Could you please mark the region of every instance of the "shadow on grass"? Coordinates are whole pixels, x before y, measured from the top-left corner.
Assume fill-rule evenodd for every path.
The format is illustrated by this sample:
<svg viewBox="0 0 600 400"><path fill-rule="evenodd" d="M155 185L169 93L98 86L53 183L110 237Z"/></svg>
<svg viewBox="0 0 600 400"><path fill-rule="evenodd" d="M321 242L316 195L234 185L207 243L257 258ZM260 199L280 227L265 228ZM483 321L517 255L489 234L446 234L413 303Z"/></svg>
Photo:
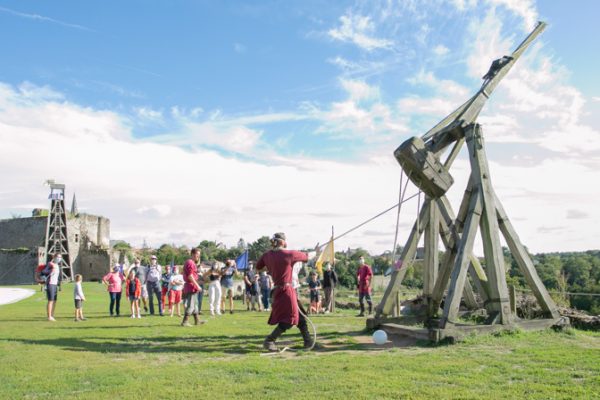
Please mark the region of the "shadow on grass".
<svg viewBox="0 0 600 400"><path fill-rule="evenodd" d="M31 345L55 346L67 351L107 353L116 354L143 353L182 353L191 352L195 353L240 355L263 352L262 345L265 335L239 335L234 337L225 335L206 335L199 331L197 337L160 336L156 337L132 337L120 339L105 337L74 337L47 339L4 339L8 341ZM312 351L320 353L347 351L387 351L391 348L398 347L396 342L381 346L353 339L349 334L342 336L338 333L325 333L318 336L318 346ZM301 349L302 339L298 333L294 332L283 336L277 344L282 347L287 346L297 349ZM193 334L193 330L189 329L181 332L185 335Z"/></svg>

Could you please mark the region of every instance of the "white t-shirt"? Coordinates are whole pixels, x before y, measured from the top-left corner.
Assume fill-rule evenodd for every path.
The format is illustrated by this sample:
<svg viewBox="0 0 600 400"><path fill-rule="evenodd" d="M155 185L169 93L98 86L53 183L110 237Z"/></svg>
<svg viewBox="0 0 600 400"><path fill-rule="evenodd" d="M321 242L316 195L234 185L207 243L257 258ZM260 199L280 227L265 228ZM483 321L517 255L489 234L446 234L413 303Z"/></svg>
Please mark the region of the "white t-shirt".
<svg viewBox="0 0 600 400"><path fill-rule="evenodd" d="M58 285L58 281L60 272L60 269L58 265L53 262L51 262L52 268L52 270L48 277L47 284L56 285Z"/></svg>
<svg viewBox="0 0 600 400"><path fill-rule="evenodd" d="M177 275L172 275L169 281L169 285L171 289L171 290L178 291L182 290L184 285L182 284L178 285L174 284L175 281L179 281L183 282L183 276L180 274L175 274Z"/></svg>
<svg viewBox="0 0 600 400"><path fill-rule="evenodd" d="M74 289L74 299L77 300L82 300L84 297L82 286L81 282L75 282Z"/></svg>
<svg viewBox="0 0 600 400"><path fill-rule="evenodd" d="M298 274L302 267L302 262L296 262L293 267L292 274L292 285L293 289L297 289L301 286L299 280Z"/></svg>

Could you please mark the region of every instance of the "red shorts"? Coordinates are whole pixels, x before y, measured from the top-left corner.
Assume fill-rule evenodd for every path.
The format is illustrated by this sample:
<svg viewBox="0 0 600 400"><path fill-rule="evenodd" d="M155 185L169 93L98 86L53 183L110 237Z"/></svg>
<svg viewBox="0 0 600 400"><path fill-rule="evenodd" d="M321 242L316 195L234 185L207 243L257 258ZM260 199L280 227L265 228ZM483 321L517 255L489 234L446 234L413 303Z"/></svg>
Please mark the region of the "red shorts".
<svg viewBox="0 0 600 400"><path fill-rule="evenodd" d="M176 304L181 303L182 295L182 291L176 291L172 290L170 291L169 300L169 304Z"/></svg>

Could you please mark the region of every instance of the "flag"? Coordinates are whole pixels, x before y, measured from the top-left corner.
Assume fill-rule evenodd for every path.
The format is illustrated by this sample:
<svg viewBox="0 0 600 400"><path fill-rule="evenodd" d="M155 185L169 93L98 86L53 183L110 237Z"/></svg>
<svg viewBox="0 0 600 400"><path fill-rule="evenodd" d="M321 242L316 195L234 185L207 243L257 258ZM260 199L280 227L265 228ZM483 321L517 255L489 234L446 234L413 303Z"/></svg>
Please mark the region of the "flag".
<svg viewBox="0 0 600 400"><path fill-rule="evenodd" d="M248 267L248 252L246 249L246 251L236 258L235 262L238 270L246 270Z"/></svg>
<svg viewBox="0 0 600 400"><path fill-rule="evenodd" d="M316 261L315 265L318 272L321 276L323 273L323 264L326 262L334 263L334 247L333 236L319 255Z"/></svg>

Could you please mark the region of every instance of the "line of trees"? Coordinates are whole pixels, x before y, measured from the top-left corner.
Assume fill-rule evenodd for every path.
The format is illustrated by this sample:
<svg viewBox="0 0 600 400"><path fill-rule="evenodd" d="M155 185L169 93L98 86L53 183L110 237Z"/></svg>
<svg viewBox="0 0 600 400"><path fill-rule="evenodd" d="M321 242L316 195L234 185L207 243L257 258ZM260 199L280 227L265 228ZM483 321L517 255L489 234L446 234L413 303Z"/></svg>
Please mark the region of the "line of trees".
<svg viewBox="0 0 600 400"><path fill-rule="evenodd" d="M559 304L587 311L596 315L600 314L600 297L576 295L570 295L566 293L593 293L600 294L600 250L593 250L584 252L546 253L531 255L536 270L547 289L552 292L555 299ZM356 272L359 266L359 258L364 257L367 263L371 265L375 274L382 274L391 267L391 259L389 253L373 256L363 249L358 249L335 253L336 262L335 267L340 284L348 288L356 288ZM249 252L249 259L256 261L265 252L270 249L270 241L268 236L263 236L248 244L241 238L236 245L229 248L215 241L203 240L196 246L201 249L201 262L222 261L238 258L247 248ZM181 265L189 258L189 247L164 244L156 249L146 247L135 251L135 255L141 258L142 264L148 264L152 255L156 255L160 265L174 264ZM507 271L507 279L509 283L525 290L528 286L509 250L504 247L504 255ZM423 276L421 262L416 262L407 269L403 284L410 288L423 289ZM134 251L126 242L120 242L113 247L124 252L132 262ZM314 267L314 260L308 263L309 269ZM303 249L303 251L311 251L314 249Z"/></svg>

